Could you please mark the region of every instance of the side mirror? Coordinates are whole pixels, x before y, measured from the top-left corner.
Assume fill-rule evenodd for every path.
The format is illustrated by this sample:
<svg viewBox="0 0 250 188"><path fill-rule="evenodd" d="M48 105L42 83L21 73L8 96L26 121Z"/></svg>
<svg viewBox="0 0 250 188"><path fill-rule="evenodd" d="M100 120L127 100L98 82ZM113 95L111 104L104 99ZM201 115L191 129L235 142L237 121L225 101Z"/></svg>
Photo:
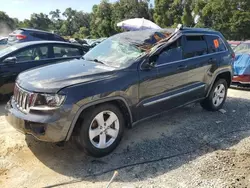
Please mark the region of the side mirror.
<svg viewBox="0 0 250 188"><path fill-rule="evenodd" d="M147 61L143 64L142 68L146 70L147 70L151 69L155 67L156 61L158 57L157 55L152 55L154 56L150 56L147 60L144 61Z"/></svg>
<svg viewBox="0 0 250 188"><path fill-rule="evenodd" d="M17 58L15 57L9 57L5 59L4 58L3 63L9 63L7 64L12 63L16 63L17 62Z"/></svg>

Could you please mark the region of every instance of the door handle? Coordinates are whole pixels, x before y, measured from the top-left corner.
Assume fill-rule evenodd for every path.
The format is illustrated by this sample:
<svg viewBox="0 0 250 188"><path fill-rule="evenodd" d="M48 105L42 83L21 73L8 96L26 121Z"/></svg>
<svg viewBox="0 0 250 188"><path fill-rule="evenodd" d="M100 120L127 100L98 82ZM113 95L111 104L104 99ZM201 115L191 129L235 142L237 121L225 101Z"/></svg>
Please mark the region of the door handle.
<svg viewBox="0 0 250 188"><path fill-rule="evenodd" d="M181 65L177 67L178 70L182 70L187 68L189 66L185 65Z"/></svg>

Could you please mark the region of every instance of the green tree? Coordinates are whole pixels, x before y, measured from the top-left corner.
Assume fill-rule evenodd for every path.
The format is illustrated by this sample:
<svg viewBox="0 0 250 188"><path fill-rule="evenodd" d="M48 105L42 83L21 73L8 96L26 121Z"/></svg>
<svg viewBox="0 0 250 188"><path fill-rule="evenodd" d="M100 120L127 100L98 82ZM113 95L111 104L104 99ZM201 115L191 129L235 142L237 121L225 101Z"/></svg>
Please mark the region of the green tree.
<svg viewBox="0 0 250 188"><path fill-rule="evenodd" d="M220 31L225 35L227 39L240 39L250 38L249 12L250 12L249 0L209 0L205 5L200 13L200 17L197 26L212 28L216 30Z"/></svg>
<svg viewBox="0 0 250 188"><path fill-rule="evenodd" d="M184 9L183 14L181 19L183 24L186 26L190 27L194 26L194 17L191 15L194 13L192 9L192 0L186 0L184 4Z"/></svg>
<svg viewBox="0 0 250 188"><path fill-rule="evenodd" d="M118 22L128 19L133 18L143 18L153 20L152 9L148 8L150 7L149 2L148 0L141 1L135 0L122 0L115 2L112 6L112 16L111 14L112 25L114 29L116 32L120 32L121 31L119 27L118 29L116 26Z"/></svg>
<svg viewBox="0 0 250 188"><path fill-rule="evenodd" d="M236 10L233 16L230 20L231 25L230 28L231 33L230 38L236 40L245 40L250 39L250 24L249 26L250 20L250 12L243 12L238 10L237 12Z"/></svg>
<svg viewBox="0 0 250 188"><path fill-rule="evenodd" d="M17 19L13 19L8 16L5 12L0 11L0 36L3 35L7 35L13 30L17 27L18 23L18 20Z"/></svg>
<svg viewBox="0 0 250 188"><path fill-rule="evenodd" d="M95 6L93 6L93 12L91 16L91 35L94 37L107 37L113 35L115 32L114 28L112 26L112 4L110 3L106 0L102 0L100 4Z"/></svg>
<svg viewBox="0 0 250 188"><path fill-rule="evenodd" d="M90 30L88 28L84 27L80 27L79 31L74 34L74 38L84 39L85 38L89 36L90 34Z"/></svg>
<svg viewBox="0 0 250 188"><path fill-rule="evenodd" d="M77 11L72 9L73 8L67 8L63 13L63 15L66 19L63 24L64 29L67 29L64 31L67 36L71 36L75 33L76 27L76 23L74 22L73 21L75 17Z"/></svg>
<svg viewBox="0 0 250 188"><path fill-rule="evenodd" d="M20 21L18 24L18 27L21 28L31 28L32 27L31 24L30 20L26 19L24 21Z"/></svg>
<svg viewBox="0 0 250 188"><path fill-rule="evenodd" d="M29 24L32 28L44 30L48 30L47 31L51 29L52 22L49 18L48 15L41 13L39 14L33 13L31 16L29 23Z"/></svg>
<svg viewBox="0 0 250 188"><path fill-rule="evenodd" d="M60 28L62 27L63 21L61 18L61 11L58 9L54 10L56 11L52 11L48 14L51 16L52 25L52 29L57 33L60 32Z"/></svg>
<svg viewBox="0 0 250 188"><path fill-rule="evenodd" d="M155 0L155 6L154 15L154 19L157 24L162 27L169 27L174 26L182 22L182 17L183 13L184 3L186 1L178 0Z"/></svg>
<svg viewBox="0 0 250 188"><path fill-rule="evenodd" d="M172 0L155 0L154 18L154 19L156 23L157 24L162 27L168 27L172 25L172 19L169 14L168 11L170 9L172 2Z"/></svg>

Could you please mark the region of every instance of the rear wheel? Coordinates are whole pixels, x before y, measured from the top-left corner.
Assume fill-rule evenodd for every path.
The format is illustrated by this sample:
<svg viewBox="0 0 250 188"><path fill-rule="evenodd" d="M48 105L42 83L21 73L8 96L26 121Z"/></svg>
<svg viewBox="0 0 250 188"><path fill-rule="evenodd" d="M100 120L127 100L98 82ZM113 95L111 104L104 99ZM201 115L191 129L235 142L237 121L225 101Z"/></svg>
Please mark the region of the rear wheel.
<svg viewBox="0 0 250 188"><path fill-rule="evenodd" d="M227 95L228 86L227 85L227 81L224 79L220 79L216 81L211 90L208 97L201 102L201 106L205 109L211 111L216 111L222 108L223 105L226 99Z"/></svg>
<svg viewBox="0 0 250 188"><path fill-rule="evenodd" d="M86 112L83 119L84 119L79 132L76 138L78 146L80 146L85 151L89 154L95 157L101 157L107 155L115 149L119 143L122 137L124 129L124 120L123 116L120 111L119 108L112 104L105 104L96 107Z"/></svg>

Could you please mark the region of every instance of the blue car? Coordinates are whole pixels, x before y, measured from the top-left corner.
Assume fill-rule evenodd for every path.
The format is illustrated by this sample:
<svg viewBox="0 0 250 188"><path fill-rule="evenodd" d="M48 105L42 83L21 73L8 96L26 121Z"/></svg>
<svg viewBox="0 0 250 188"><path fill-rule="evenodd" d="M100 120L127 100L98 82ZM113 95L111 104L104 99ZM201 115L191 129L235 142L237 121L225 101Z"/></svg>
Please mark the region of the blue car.
<svg viewBox="0 0 250 188"><path fill-rule="evenodd" d="M236 55L234 65L234 69L233 86L248 87L250 86L250 41L244 41L246 42L242 43L234 49Z"/></svg>
<svg viewBox="0 0 250 188"><path fill-rule="evenodd" d="M67 42L65 39L60 36L56 34L45 31L33 29L23 28L16 30L9 34L8 40L8 44L11 45L16 44L14 43L19 43L33 41L39 41L43 40L52 41L58 41Z"/></svg>

